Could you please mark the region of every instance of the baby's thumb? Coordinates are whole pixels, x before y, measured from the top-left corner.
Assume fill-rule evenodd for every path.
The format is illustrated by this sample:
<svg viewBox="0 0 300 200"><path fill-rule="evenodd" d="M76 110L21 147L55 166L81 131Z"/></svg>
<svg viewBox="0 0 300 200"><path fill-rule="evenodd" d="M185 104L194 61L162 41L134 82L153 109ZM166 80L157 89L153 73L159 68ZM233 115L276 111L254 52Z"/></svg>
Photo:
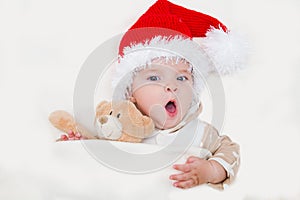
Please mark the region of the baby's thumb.
<svg viewBox="0 0 300 200"><path fill-rule="evenodd" d="M201 159L201 158L194 156L190 156L187 160L186 164L187 163L192 163L196 161Z"/></svg>

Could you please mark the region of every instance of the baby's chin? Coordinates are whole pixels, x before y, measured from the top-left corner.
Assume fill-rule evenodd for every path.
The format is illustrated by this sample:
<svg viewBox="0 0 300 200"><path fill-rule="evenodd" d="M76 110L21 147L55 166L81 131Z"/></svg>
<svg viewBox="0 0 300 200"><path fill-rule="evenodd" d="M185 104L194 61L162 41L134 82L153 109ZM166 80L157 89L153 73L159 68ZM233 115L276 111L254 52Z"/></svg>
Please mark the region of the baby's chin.
<svg viewBox="0 0 300 200"><path fill-rule="evenodd" d="M163 130L170 129L176 127L180 122L180 120L176 120L178 121L167 121L163 123L159 122L153 122L155 123L155 127L158 129Z"/></svg>

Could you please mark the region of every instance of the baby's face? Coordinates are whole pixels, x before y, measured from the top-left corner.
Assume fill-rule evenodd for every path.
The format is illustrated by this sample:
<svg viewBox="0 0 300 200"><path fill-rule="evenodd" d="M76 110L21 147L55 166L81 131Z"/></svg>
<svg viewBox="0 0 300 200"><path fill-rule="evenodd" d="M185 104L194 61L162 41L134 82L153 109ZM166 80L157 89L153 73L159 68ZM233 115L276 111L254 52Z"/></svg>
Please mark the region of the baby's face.
<svg viewBox="0 0 300 200"><path fill-rule="evenodd" d="M171 61L164 64L157 62L153 62L150 68L147 68L140 71L135 75L132 86L132 96L133 102L135 102L140 111L152 118L157 128L162 129L167 129L176 126L183 118L188 111L191 105L193 97L193 81L189 64L184 62L172 63Z"/></svg>

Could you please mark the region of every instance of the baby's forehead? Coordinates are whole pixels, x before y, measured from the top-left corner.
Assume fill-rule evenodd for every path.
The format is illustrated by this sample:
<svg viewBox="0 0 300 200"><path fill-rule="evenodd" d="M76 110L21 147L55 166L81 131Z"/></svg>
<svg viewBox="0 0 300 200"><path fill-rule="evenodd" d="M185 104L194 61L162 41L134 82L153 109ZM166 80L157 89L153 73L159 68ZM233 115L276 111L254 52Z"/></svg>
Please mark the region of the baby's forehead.
<svg viewBox="0 0 300 200"><path fill-rule="evenodd" d="M184 59L180 58L159 58L154 60L149 64L147 65L149 66L143 69L148 70L154 69L157 70L162 70L167 69L174 70L182 72L192 73L192 67L189 62Z"/></svg>

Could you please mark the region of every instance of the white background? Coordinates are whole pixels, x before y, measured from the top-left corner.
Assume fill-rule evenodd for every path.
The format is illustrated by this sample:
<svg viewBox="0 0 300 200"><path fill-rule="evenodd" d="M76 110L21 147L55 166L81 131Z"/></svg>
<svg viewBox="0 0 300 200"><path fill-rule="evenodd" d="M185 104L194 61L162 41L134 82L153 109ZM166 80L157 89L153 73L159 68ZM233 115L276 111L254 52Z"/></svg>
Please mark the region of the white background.
<svg viewBox="0 0 300 200"><path fill-rule="evenodd" d="M126 30L154 1L150 0L71 1L20 0L11 1L0 0L0 119L1 123L0 144L0 199L88 199L111 198L119 192L128 197L139 192L137 188L127 191L115 187L116 194L106 193L102 186L97 187L97 184L111 178L108 171L90 157L80 145L69 144L67 148L52 143L59 133L47 121L48 114L55 109L63 109L72 112L72 98L75 81L81 66L89 54L100 44L111 37ZM235 0L218 1L198 0L172 0L172 2L215 16L230 28L245 34L252 48L247 69L236 75L223 78L226 96L226 119L223 131L241 145L242 163L238 178L235 184L223 193L203 189L208 197L215 195L240 199L300 199L300 164L299 160L300 144L300 103L299 80L300 72L300 1L292 0L239 1ZM90 162L91 170L81 169L79 158ZM90 174L102 167L105 173ZM186 195L201 195L201 187L200 192Z"/></svg>

